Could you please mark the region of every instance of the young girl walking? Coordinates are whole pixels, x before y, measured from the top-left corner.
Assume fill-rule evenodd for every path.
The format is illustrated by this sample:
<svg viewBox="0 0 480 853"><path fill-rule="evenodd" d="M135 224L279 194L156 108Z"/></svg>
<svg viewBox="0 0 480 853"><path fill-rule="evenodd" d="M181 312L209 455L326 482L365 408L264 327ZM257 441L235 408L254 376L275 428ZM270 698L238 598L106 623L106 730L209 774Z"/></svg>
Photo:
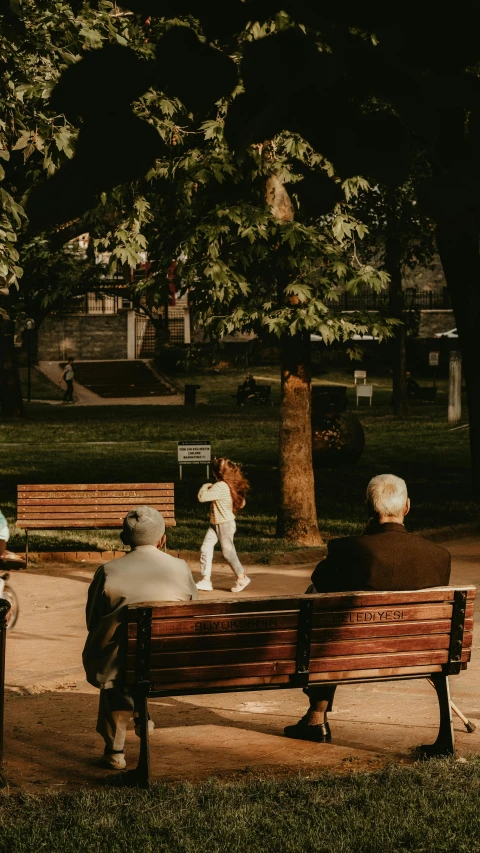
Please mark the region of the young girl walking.
<svg viewBox="0 0 480 853"><path fill-rule="evenodd" d="M245 504L246 493L249 489L249 483L243 475L239 466L225 458L213 459L212 472L216 483L206 483L199 489L198 500L202 503L210 502L210 524L201 547L200 558L202 579L196 584L198 589L212 591L211 576L214 546L219 541L224 557L238 578L231 591L237 593L242 591L250 582L237 555L233 540L236 529L235 515Z"/></svg>

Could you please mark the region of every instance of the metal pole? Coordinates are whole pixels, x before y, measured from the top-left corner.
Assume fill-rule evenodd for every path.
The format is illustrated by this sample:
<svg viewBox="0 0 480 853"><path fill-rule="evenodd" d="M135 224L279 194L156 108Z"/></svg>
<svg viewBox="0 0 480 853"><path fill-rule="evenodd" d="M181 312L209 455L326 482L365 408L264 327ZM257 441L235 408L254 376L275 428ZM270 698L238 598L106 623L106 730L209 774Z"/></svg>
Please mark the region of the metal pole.
<svg viewBox="0 0 480 853"><path fill-rule="evenodd" d="M180 479L182 479L182 466L180 463L179 467L180 475Z"/></svg>
<svg viewBox="0 0 480 853"><path fill-rule="evenodd" d="M4 738L4 693L5 671L5 656L6 634L6 618L11 604L6 600L0 598L0 772L3 768ZM0 774L0 788L6 787L7 782L1 771Z"/></svg>
<svg viewBox="0 0 480 853"><path fill-rule="evenodd" d="M29 328L27 331L27 400L29 404L31 401L31 331Z"/></svg>
<svg viewBox="0 0 480 853"><path fill-rule="evenodd" d="M449 387L448 410L448 423L453 424L458 422L461 418L461 353L457 351L451 351L449 365Z"/></svg>
<svg viewBox="0 0 480 853"><path fill-rule="evenodd" d="M207 470L207 480L208 480L210 475L209 474L209 466L208 462L206 466Z"/></svg>

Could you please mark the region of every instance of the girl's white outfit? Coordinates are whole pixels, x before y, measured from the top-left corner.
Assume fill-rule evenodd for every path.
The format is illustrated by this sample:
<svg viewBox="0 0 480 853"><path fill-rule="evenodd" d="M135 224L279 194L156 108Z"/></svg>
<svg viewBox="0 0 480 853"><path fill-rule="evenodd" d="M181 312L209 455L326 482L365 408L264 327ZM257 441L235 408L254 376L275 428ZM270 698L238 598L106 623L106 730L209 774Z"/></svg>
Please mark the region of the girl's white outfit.
<svg viewBox="0 0 480 853"><path fill-rule="evenodd" d="M210 502L210 524L201 547L200 554L201 576L206 580L210 580L211 576L214 548L219 540L223 556L237 576L240 577L244 575L244 569L237 555L233 540L236 530L235 516L233 512L233 504L230 489L227 483L223 481L219 481L214 484L206 483L199 489L198 500L203 503Z"/></svg>

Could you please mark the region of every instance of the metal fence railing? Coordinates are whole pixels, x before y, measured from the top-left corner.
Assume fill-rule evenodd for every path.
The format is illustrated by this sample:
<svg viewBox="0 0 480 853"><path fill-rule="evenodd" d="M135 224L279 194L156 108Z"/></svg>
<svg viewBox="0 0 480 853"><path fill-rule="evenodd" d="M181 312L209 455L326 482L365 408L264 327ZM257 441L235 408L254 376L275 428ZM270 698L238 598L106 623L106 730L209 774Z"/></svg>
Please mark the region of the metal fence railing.
<svg viewBox="0 0 480 853"><path fill-rule="evenodd" d="M338 301L330 300L324 300L330 308L340 310L372 310L387 309L389 305L389 298L388 289L379 293L371 292L362 292L355 294L346 292L342 293ZM413 288L406 288L404 292L404 306L406 310L447 310L452 308L447 288L425 290L420 290Z"/></svg>

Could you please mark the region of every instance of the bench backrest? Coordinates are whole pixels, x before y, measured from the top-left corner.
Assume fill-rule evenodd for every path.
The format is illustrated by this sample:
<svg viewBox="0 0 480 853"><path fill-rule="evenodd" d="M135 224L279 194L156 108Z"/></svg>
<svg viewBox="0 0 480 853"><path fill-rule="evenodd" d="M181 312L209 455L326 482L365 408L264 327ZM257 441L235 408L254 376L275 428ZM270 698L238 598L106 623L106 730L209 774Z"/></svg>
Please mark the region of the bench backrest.
<svg viewBox="0 0 480 853"><path fill-rule="evenodd" d="M158 509L162 514L167 526L175 526L174 499L174 483L138 483L120 484L77 484L19 485L17 501L17 527L27 529L90 528L120 528L127 512L140 505L147 505Z"/></svg>
<svg viewBox="0 0 480 853"><path fill-rule="evenodd" d="M129 685L148 685L151 694L168 695L277 687L295 687L327 681L354 681L401 677L422 677L435 672L458 672L470 661L475 587L454 588L444 587L418 591L337 593L288 597L266 597L236 601L221 600L127 607L128 636L127 681Z"/></svg>

